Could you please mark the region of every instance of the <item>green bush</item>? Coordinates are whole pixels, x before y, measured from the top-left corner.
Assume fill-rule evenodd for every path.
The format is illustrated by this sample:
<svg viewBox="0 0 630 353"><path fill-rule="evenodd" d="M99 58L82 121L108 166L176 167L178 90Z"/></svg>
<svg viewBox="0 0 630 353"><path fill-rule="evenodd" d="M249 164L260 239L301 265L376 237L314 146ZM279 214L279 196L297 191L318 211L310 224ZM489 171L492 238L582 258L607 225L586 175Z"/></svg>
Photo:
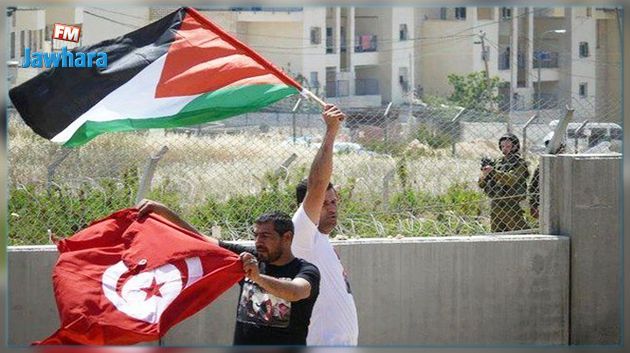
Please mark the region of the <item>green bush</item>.
<svg viewBox="0 0 630 353"><path fill-rule="evenodd" d="M426 236L483 233L488 228L479 215L487 213L487 203L480 191L463 184L452 185L444 194L434 195L409 187L392 194L384 211L382 195L376 194L358 197L353 194L355 183L352 179L338 190L340 198L340 223L333 236L340 233L346 236L377 237L392 236ZM67 186L47 189L43 186L34 184L11 188L9 204L9 245L46 244L48 237L46 231L50 229L60 236L72 235L93 221L100 219L117 210L132 206L138 188L138 178L135 168L128 168L120 178L101 179L98 183L85 183L74 189ZM147 197L162 202L173 209L192 225L206 234L210 234L212 225L221 226L223 237L229 239L250 238L250 226L261 213L278 210L291 214L295 209L295 186L304 175L298 172L292 180L281 178L270 180L266 188L257 194L245 195L228 195L222 200L209 196L201 204L185 206L186 201L175 189L172 180L166 179L154 186Z"/></svg>
<svg viewBox="0 0 630 353"><path fill-rule="evenodd" d="M432 127L425 124L421 124L418 128L414 134L414 137L420 142L428 145L433 148L445 148L449 146L453 143L453 137L448 133L437 129Z"/></svg>

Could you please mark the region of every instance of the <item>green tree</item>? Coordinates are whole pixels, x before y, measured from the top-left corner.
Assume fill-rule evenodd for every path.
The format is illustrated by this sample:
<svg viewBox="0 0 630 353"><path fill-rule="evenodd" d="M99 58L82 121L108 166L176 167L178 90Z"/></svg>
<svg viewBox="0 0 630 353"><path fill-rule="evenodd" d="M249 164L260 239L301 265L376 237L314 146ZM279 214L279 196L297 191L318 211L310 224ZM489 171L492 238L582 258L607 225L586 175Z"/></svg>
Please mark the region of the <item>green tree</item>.
<svg viewBox="0 0 630 353"><path fill-rule="evenodd" d="M498 87L500 80L498 77L486 78L484 70L465 75L449 74L448 79L449 83L455 88L449 100L464 108L475 110L493 110L496 105L499 101L498 91Z"/></svg>

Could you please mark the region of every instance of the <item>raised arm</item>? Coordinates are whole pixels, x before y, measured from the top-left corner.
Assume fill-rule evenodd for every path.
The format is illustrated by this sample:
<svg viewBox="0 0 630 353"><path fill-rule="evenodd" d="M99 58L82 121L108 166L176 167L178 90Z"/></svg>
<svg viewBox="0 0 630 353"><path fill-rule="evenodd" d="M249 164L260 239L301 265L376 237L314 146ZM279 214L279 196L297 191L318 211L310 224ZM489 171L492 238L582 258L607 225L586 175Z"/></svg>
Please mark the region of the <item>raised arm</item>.
<svg viewBox="0 0 630 353"><path fill-rule="evenodd" d="M333 163L333 149L335 138L346 115L334 105L326 104L323 114L323 118L326 124L326 131L321 145L312 163L308 179L307 193L303 202L304 211L314 224L318 224L323 203L325 199L325 194L332 175Z"/></svg>

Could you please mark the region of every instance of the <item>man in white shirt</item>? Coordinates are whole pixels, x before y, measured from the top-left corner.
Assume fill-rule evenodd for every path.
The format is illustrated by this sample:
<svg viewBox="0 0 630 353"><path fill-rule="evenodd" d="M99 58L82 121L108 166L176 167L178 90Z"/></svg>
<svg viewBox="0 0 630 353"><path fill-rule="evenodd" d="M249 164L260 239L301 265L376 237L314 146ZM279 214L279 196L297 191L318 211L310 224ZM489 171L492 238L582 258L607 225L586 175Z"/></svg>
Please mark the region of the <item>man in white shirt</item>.
<svg viewBox="0 0 630 353"><path fill-rule="evenodd" d="M323 116L326 126L326 132L319 150L312 163L308 179L300 183L296 189L296 194L299 207L293 217L295 233L291 249L295 255L318 266L321 275L320 292L314 306L307 338L307 345L345 346L358 344L358 323L356 307L348 280L340 260L329 239L329 235L337 223L337 194L330 181L333 165L333 144L346 115L333 105L325 105Z"/></svg>

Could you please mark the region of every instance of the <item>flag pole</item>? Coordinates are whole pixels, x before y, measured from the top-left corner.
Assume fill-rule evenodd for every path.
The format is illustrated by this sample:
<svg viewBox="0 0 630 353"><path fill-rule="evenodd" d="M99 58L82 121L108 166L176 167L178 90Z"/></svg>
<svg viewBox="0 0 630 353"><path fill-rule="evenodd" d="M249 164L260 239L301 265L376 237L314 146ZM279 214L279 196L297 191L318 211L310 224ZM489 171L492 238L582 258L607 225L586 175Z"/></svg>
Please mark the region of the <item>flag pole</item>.
<svg viewBox="0 0 630 353"><path fill-rule="evenodd" d="M313 100L318 103L323 107L321 108L325 107L326 103L320 98L307 89L306 88L302 88L302 95Z"/></svg>

